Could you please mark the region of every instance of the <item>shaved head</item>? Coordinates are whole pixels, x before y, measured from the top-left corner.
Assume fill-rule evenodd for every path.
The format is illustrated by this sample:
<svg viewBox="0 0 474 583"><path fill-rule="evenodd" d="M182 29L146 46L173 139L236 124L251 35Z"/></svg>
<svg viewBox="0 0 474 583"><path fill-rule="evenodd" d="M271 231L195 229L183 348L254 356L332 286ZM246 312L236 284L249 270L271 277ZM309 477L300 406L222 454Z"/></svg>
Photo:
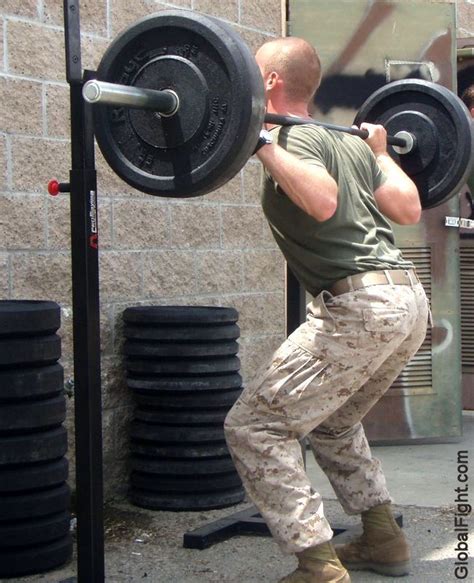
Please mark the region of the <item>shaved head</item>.
<svg viewBox="0 0 474 583"><path fill-rule="evenodd" d="M289 100L308 103L313 97L320 83L321 77L321 67L320 60L313 46L303 39L295 37L277 38L266 43L256 52L256 59L264 78L273 73L277 74L284 82L284 90Z"/></svg>

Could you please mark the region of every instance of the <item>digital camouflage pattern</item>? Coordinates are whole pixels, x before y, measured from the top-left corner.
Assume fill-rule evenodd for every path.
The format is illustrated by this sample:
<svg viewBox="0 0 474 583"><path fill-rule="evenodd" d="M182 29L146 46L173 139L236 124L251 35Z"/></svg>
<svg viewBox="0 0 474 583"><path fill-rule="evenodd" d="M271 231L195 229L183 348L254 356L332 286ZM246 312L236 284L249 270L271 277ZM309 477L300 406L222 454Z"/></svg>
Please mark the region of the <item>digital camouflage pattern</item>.
<svg viewBox="0 0 474 583"><path fill-rule="evenodd" d="M332 530L324 515L321 496L314 490L306 474L299 440L307 436L317 461L328 477L346 513L355 514L391 500L379 460L372 457L361 421L364 416L386 391L424 341L429 313L428 302L421 283L411 285L376 285L334 297L325 290L308 305L307 319L277 350L270 363L243 392L226 418L225 427L227 443L247 493L262 515L283 552L294 553L332 539Z"/></svg>

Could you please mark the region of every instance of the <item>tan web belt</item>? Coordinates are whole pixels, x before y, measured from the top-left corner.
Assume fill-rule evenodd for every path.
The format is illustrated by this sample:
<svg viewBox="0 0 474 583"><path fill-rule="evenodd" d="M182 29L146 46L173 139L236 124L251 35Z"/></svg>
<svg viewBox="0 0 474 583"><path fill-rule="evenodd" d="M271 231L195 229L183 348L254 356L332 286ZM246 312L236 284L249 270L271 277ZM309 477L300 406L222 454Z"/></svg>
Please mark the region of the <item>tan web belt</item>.
<svg viewBox="0 0 474 583"><path fill-rule="evenodd" d="M413 285L419 283L419 279L414 269L407 270L392 270L374 271L357 274L350 276L336 282L328 291L334 296L340 295L346 293L371 286L378 285Z"/></svg>

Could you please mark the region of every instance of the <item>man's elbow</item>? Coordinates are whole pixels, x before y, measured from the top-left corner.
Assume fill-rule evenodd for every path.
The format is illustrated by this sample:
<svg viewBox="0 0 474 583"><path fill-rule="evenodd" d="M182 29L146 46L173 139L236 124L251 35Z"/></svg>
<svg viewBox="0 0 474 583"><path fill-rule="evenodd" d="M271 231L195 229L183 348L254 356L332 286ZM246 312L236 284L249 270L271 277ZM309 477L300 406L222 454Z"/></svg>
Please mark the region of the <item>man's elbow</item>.
<svg viewBox="0 0 474 583"><path fill-rule="evenodd" d="M328 221L335 213L337 209L337 188L336 192L331 194L327 196L322 200L320 199L314 202L311 209L308 210L309 214L315 219L320 222Z"/></svg>

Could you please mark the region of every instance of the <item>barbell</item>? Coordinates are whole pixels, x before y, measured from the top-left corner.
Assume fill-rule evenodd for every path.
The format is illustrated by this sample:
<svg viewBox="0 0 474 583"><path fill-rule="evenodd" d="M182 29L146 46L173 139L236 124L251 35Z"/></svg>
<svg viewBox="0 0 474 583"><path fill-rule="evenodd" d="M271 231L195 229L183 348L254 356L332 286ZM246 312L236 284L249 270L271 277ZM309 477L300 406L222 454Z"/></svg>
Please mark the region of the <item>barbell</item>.
<svg viewBox="0 0 474 583"><path fill-rule="evenodd" d="M262 76L249 49L233 28L220 21L188 10L162 11L145 17L125 30L112 42L100 62L96 79L88 81L83 88L84 100L94 104L94 128L98 144L107 162L120 177L136 189L158 196L179 197L200 196L219 188L239 172L253 153L264 122L280 125L313 124L367 138L366 130L326 123L311 119L266 114ZM381 123L387 129L390 154L416 183L423 208L431 208L445 202L460 190L474 166L474 129L467 108L457 96L443 86L417 79L407 79L386 84L368 98L355 117L354 124L358 127L362 122Z"/></svg>

